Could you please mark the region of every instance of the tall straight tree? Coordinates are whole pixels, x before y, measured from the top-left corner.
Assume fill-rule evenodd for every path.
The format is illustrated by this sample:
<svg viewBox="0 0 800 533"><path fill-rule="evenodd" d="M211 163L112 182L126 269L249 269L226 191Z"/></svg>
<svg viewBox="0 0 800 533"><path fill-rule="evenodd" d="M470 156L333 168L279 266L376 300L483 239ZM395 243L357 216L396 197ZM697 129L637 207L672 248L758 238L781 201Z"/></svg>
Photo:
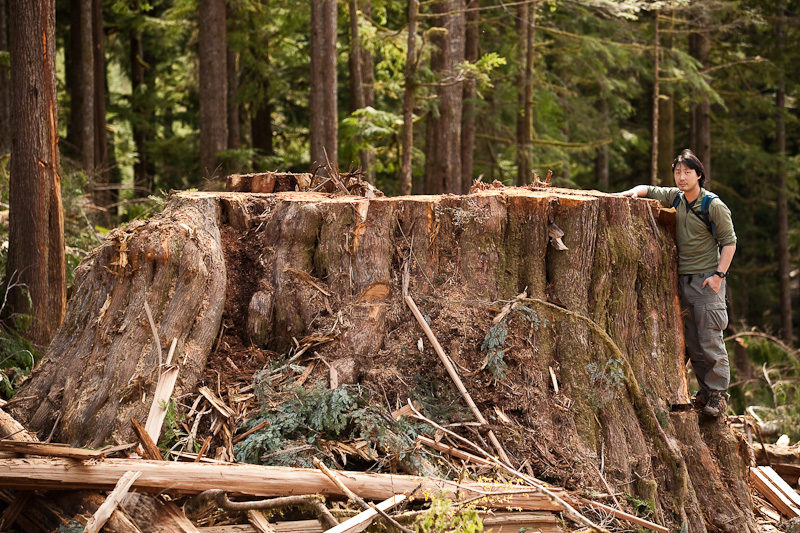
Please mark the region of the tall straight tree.
<svg viewBox="0 0 800 533"><path fill-rule="evenodd" d="M137 157L133 165L134 179L134 189L136 197L145 197L153 192L153 174L149 171L147 143L148 137L145 121L148 115L145 92L146 88L145 69L146 62L141 28L140 24L134 23L129 32L130 74L131 83L132 129L133 140ZM132 8L137 15L141 15L141 6L139 0L134 0Z"/></svg>
<svg viewBox="0 0 800 533"><path fill-rule="evenodd" d="M428 194L461 193L461 129L463 94L462 82L457 79L456 66L465 59L465 23L464 0L439 0L432 3L432 12L436 15L432 22L438 30L432 33L431 38L432 49L430 65L438 80L436 104L436 111L428 114L426 128L425 192Z"/></svg>
<svg viewBox="0 0 800 533"><path fill-rule="evenodd" d="M218 154L227 148L228 139L227 128L227 68L226 7L225 0L199 0L199 112L201 173L206 177L213 178L221 177L222 173L219 164Z"/></svg>
<svg viewBox="0 0 800 533"><path fill-rule="evenodd" d="M416 69L417 53L416 49L417 33L417 18L419 10L419 0L408 0L408 32L406 62L404 74L404 86L402 140L402 147L400 177L400 195L408 195L412 193L413 132L413 115L416 87Z"/></svg>
<svg viewBox="0 0 800 533"><path fill-rule="evenodd" d="M664 81L659 92L660 96L658 100L658 133L657 172L663 183L670 183L671 165L675 155L674 138L674 88L672 83ZM665 32L660 47L662 57L666 59L672 56L673 37L671 32ZM667 19L674 22L674 13L667 12ZM666 64L666 60L661 68L663 69ZM670 26L675 25L670 21Z"/></svg>
<svg viewBox="0 0 800 533"><path fill-rule="evenodd" d="M71 110L67 141L84 171L91 173L95 168L95 129L96 125L95 114L95 73L93 37L93 0L70 0L70 49L67 73L67 83L71 98Z"/></svg>
<svg viewBox="0 0 800 533"><path fill-rule="evenodd" d="M710 100L707 95L702 95L698 101L691 103L691 133L690 140L691 148L704 164L704 173L706 178L704 187L710 190L712 179L711 126L711 111ZM695 19L696 30L690 34L690 53L697 61L702 69L708 69L710 65L710 21L707 7L702 1L695 4L697 9Z"/></svg>
<svg viewBox="0 0 800 533"><path fill-rule="evenodd" d="M372 79L372 73L366 71L373 66L368 65L366 59L370 54L366 53L362 45L359 29L360 12L357 0L349 0L350 38L350 50L348 63L350 76L349 80L350 92L350 112L352 113L374 103L374 91L371 95L373 102L368 103L367 85L366 81ZM363 149L358 152L361 166L369 182L375 184L374 155L369 149Z"/></svg>
<svg viewBox="0 0 800 533"><path fill-rule="evenodd" d="M0 154L5 154L9 152L11 147L10 108L10 97L9 68L4 65L0 65ZM0 51L4 52L8 52L8 0L0 0Z"/></svg>
<svg viewBox="0 0 800 533"><path fill-rule="evenodd" d="M474 161L474 151L476 124L476 106L477 90L475 78L470 78L464 82L463 95L462 122L461 149L461 164L462 168L461 193L467 194L472 184ZM469 0L466 5L465 59L473 63L478 60L480 47L479 38L479 0Z"/></svg>
<svg viewBox="0 0 800 533"><path fill-rule="evenodd" d="M535 38L535 12L536 6L535 2L530 5L524 3L519 6L517 20L517 42L518 49L517 53L519 74L517 88L517 99L518 103L516 132L517 136L517 185L522 186L529 182L532 171L532 142L533 79L534 44Z"/></svg>
<svg viewBox="0 0 800 533"><path fill-rule="evenodd" d="M250 124L252 145L261 155L270 156L274 154L272 123L272 113L271 86L269 76L263 74L261 69L268 69L270 62L270 43L267 31L263 32L258 40L252 39L248 41L249 55L252 59L248 65L244 67L244 76L256 79L259 86L256 99L251 100L250 115ZM260 8L257 12L265 14L269 19L269 0L262 0L256 3Z"/></svg>
<svg viewBox="0 0 800 533"><path fill-rule="evenodd" d="M337 84L337 58L336 54L337 32L337 0L311 0L311 45L310 112L310 164L324 166L327 158L334 166L337 162L338 152L337 147L338 129Z"/></svg>
<svg viewBox="0 0 800 533"><path fill-rule="evenodd" d="M102 0L92 0L91 14L92 18L92 37L93 87L92 96L94 100L94 171L96 187L94 197L96 205L106 208L117 200L117 191L111 188L111 167L108 144L106 110L106 82L104 30ZM106 210L102 218L107 225L110 221L110 213Z"/></svg>
<svg viewBox="0 0 800 533"><path fill-rule="evenodd" d="M780 288L781 337L788 345L792 346L793 330L792 306L790 282L789 213L788 202L789 192L787 183L786 146L786 86L784 66L785 28L786 22L785 3L781 1L777 5L776 30L776 45L778 71L778 86L776 92L776 147L778 159L777 178L778 253Z"/></svg>
<svg viewBox="0 0 800 533"><path fill-rule="evenodd" d="M659 125L660 77L659 73L660 65L660 45L659 47L660 35L659 26L660 18L658 8L654 13L654 50L653 73L652 126L652 138L650 180L651 185L660 185L658 171L659 141Z"/></svg>
<svg viewBox="0 0 800 533"><path fill-rule="evenodd" d="M61 202L55 64L55 0L14 0L9 9L11 56L11 99L13 140L10 170L9 200L10 208L8 261L6 272L6 283L13 287L8 304L14 313L31 315L32 320L25 334L33 343L44 347L52 339L63 317L66 303L66 276L64 246L64 223Z"/></svg>

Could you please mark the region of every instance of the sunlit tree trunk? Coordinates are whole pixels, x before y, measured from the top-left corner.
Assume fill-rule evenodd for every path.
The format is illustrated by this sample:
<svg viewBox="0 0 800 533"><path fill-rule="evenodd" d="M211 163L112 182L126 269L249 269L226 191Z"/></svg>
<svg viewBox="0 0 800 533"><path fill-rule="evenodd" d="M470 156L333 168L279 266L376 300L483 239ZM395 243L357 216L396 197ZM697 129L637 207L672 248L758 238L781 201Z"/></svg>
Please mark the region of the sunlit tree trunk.
<svg viewBox="0 0 800 533"><path fill-rule="evenodd" d="M311 60L310 117L310 160L312 167L320 166L324 167L326 163L326 155L332 165L336 165L338 156L337 141L338 137L337 70L336 44L337 40L337 4L335 0L311 0Z"/></svg>
<svg viewBox="0 0 800 533"><path fill-rule="evenodd" d="M55 66L55 0L14 0L9 9L11 56L11 118L13 135L9 193L10 212L8 261L6 271L6 283L13 286L8 303L14 313L30 315L30 325L24 333L34 343L44 347L52 338L63 317L66 300L66 280L64 246L64 225L61 201Z"/></svg>
<svg viewBox="0 0 800 533"><path fill-rule="evenodd" d="M433 47L430 63L431 69L436 75L439 82L436 102L437 112L427 114L426 129L425 193L429 194L456 193L461 192L461 122L463 97L462 92L462 83L456 80L455 67L464 60L465 30L464 0L439 0L431 5L434 15L433 26L448 30L432 34L430 39Z"/></svg>
<svg viewBox="0 0 800 533"><path fill-rule="evenodd" d="M202 175L211 178L220 178L222 173L219 167L218 153L226 149L228 140L227 127L227 77L226 10L225 0L199 0L199 114L200 136L200 162Z"/></svg>

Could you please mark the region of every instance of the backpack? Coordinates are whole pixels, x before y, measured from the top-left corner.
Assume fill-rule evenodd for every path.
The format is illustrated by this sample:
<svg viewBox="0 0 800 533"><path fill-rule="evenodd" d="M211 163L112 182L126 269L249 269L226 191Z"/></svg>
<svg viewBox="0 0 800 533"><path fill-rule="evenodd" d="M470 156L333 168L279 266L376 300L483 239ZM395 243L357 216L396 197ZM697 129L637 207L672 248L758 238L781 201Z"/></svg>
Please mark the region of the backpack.
<svg viewBox="0 0 800 533"><path fill-rule="evenodd" d="M717 236L716 233L716 224L710 220L709 207L712 201L719 196L707 191L701 203L701 211L699 214L690 207L687 201L687 210L691 212L701 220L705 225L716 241ZM675 199L672 207L677 208L684 196L684 192L678 192Z"/></svg>

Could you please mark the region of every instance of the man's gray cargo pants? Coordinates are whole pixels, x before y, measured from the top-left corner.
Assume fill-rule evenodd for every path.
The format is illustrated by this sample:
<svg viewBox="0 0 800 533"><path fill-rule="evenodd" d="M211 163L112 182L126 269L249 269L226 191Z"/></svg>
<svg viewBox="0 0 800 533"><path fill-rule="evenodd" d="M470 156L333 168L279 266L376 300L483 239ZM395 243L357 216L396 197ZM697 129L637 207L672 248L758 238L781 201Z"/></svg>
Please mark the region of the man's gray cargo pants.
<svg viewBox="0 0 800 533"><path fill-rule="evenodd" d="M726 283L723 279L719 292L715 293L709 285L701 289L703 281L715 273L684 275L679 275L679 287L683 314L684 330L687 356L690 359L700 387L710 392L717 391L726 391L729 385L730 373L728 355L723 340L723 330L727 327L728 319L725 300Z"/></svg>

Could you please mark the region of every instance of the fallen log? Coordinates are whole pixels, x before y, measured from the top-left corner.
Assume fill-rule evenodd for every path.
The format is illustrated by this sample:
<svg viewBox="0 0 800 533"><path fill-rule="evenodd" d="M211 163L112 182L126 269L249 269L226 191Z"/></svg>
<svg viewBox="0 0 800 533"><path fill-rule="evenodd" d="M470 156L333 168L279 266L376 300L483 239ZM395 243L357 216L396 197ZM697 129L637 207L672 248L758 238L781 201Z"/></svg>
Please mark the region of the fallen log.
<svg viewBox="0 0 800 533"><path fill-rule="evenodd" d="M126 471L138 471L142 473L132 486L132 490L157 493L195 494L212 489L224 490L230 494L269 497L306 494L322 494L327 496L344 497L342 491L323 473L312 469L236 464L187 463L128 459L106 459L100 462L81 463L70 459L29 457L22 459L0 459L0 487L27 490L88 489L111 490ZM561 511L563 507L541 494L535 493L521 485L481 483L458 483L440 479L388 474L370 474L352 471L336 471L346 487L366 500L383 501L397 494L410 494L417 490L428 493L447 494L457 499L465 499L486 496L479 501L482 506L500 508L512 507L524 510L549 511ZM563 489L550 488L552 492L564 497Z"/></svg>

